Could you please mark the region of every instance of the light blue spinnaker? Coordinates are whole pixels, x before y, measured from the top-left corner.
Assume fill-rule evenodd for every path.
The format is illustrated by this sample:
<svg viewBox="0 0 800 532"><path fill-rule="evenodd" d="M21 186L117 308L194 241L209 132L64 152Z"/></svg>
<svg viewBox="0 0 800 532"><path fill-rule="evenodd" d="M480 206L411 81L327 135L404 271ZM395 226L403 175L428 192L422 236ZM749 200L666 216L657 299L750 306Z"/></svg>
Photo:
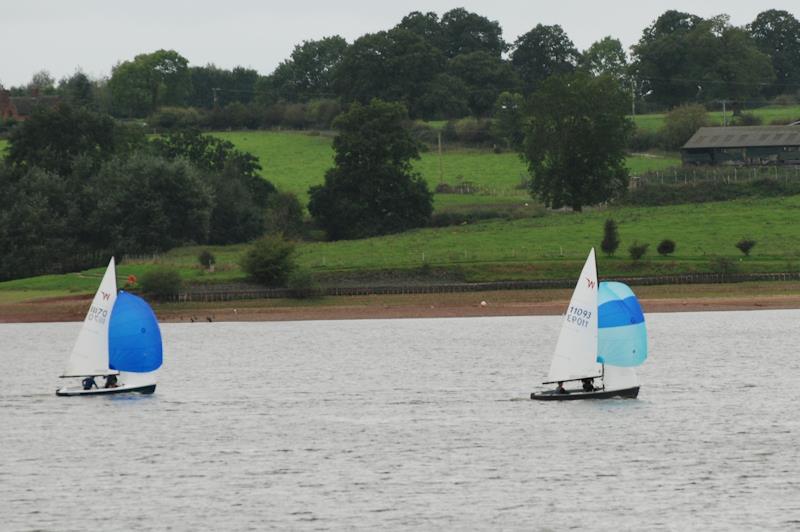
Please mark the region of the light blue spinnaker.
<svg viewBox="0 0 800 532"><path fill-rule="evenodd" d="M143 373L154 371L162 365L162 340L157 320L150 306L140 297L121 291L118 295L112 311L109 327L109 368L121 371Z"/></svg>
<svg viewBox="0 0 800 532"><path fill-rule="evenodd" d="M608 365L624 367L633 367L642 364L647 357L647 334L643 312L635 295L627 285L617 282L601 282L598 291L598 350L597 361Z"/></svg>

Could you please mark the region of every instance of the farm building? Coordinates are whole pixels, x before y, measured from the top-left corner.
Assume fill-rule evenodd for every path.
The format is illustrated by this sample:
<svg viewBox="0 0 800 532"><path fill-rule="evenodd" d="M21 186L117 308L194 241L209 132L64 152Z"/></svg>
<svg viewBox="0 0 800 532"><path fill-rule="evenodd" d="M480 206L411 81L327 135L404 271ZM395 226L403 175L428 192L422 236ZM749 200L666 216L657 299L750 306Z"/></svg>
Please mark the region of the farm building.
<svg viewBox="0 0 800 532"><path fill-rule="evenodd" d="M800 126L792 125L788 126L748 126L726 127L701 127L681 149L682 160L684 164L705 164L709 165L724 164L751 165L780 164L800 164Z"/></svg>

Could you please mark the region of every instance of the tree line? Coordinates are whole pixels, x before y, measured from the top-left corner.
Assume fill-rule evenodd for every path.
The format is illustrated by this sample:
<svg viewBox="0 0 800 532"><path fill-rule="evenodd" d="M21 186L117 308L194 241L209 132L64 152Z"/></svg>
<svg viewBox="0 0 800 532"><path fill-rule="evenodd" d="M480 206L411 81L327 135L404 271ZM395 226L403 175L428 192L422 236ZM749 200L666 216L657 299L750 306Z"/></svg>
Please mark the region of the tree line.
<svg viewBox="0 0 800 532"><path fill-rule="evenodd" d="M211 65L190 67L188 59L172 49L142 54L114 65L109 79L91 80L81 71L57 83L45 72L38 72L27 86L11 88L12 94L45 93L60 94L73 105L90 106L118 117L148 117L165 108L190 108L216 114L210 126L233 120L245 127L260 124L329 124L342 109L354 102L366 104L375 98L403 103L412 119L447 119L468 116L484 117L496 114L501 93L529 96L550 76L581 71L594 75L606 74L620 82L639 109L666 109L682 103L757 102L781 95L796 95L800 89L800 23L790 12L772 9L760 12L752 22L742 27L732 25L727 14L705 19L689 13L669 9L646 28L628 55L618 39L608 36L580 52L560 25L538 25L512 42L505 41L499 23L459 7L440 16L433 12L411 12L391 29L363 35L351 43L336 35L302 42L268 76L244 67L224 69Z"/></svg>

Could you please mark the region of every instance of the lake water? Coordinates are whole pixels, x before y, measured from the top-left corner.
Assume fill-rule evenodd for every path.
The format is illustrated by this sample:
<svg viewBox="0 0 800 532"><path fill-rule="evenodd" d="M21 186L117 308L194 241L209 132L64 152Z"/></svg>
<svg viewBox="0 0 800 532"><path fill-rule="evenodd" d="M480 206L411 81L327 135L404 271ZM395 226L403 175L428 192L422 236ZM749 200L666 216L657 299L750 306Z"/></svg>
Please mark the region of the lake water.
<svg viewBox="0 0 800 532"><path fill-rule="evenodd" d="M558 332L559 317L164 324L165 362L155 395L57 399L54 392L80 324L0 324L0 530L220 530L315 529L697 530L800 529L800 311L648 314L652 353L639 372L642 389L638 400L553 403L530 402L529 393L545 376Z"/></svg>

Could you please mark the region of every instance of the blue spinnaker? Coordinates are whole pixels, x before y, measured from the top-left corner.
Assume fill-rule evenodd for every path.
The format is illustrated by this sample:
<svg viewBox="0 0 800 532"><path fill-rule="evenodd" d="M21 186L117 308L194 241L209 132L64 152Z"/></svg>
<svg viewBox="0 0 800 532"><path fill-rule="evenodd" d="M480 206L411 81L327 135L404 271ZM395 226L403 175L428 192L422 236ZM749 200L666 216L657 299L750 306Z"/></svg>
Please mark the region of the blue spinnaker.
<svg viewBox="0 0 800 532"><path fill-rule="evenodd" d="M144 373L156 370L162 365L162 340L157 320L150 306L140 297L121 291L118 295L112 311L109 327L109 368L119 371Z"/></svg>
<svg viewBox="0 0 800 532"><path fill-rule="evenodd" d="M636 297L627 285L617 282L601 282L598 291L598 361L608 365L624 367L633 367L642 364L647 357L647 334L643 312Z"/></svg>

